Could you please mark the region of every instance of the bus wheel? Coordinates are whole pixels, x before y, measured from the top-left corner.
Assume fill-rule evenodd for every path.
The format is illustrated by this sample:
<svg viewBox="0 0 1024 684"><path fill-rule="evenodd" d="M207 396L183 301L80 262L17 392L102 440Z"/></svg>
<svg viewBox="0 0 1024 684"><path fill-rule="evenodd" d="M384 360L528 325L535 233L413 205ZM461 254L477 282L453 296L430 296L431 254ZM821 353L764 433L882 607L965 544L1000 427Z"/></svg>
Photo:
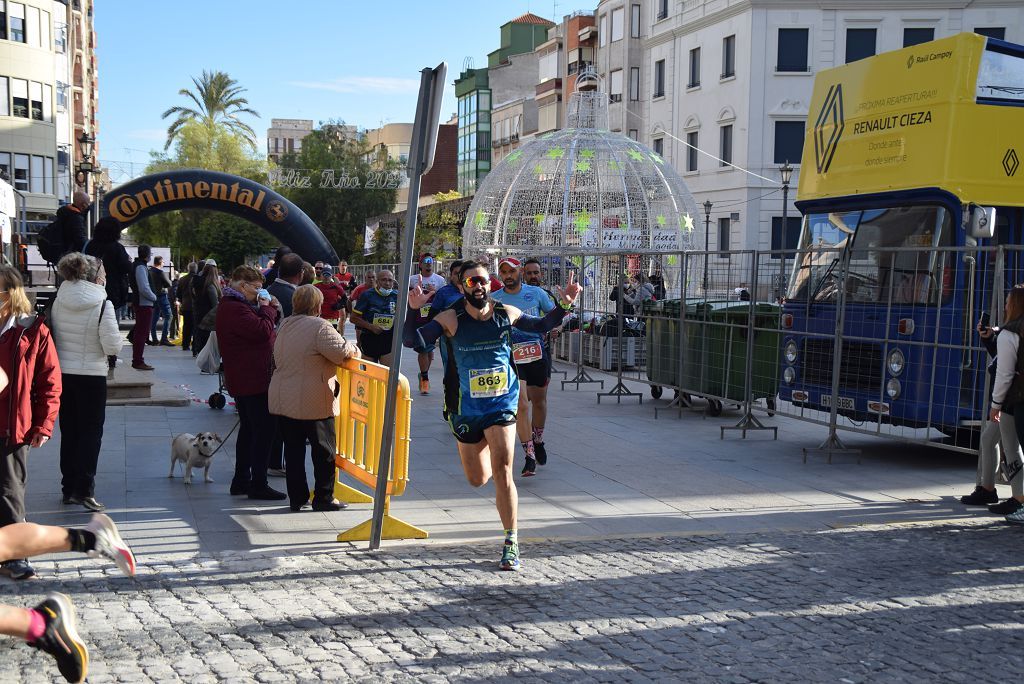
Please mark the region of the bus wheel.
<svg viewBox="0 0 1024 684"><path fill-rule="evenodd" d="M663 387L656 385L651 385L650 392L651 396L655 399L660 399L663 393Z"/></svg>
<svg viewBox="0 0 1024 684"><path fill-rule="evenodd" d="M708 399L707 412L709 416L716 417L722 414L723 407L722 402L712 399Z"/></svg>

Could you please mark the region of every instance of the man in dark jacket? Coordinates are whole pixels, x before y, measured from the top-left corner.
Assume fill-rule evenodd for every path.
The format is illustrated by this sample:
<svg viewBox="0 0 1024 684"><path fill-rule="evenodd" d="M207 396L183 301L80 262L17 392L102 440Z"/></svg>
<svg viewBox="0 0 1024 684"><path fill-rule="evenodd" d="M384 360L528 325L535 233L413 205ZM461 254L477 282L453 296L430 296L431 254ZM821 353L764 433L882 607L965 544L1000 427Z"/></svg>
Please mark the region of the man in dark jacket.
<svg viewBox="0 0 1024 684"><path fill-rule="evenodd" d="M197 277L197 262L189 262L187 272L178 279L176 290L176 297L180 304L180 310L182 318L182 335L181 346L183 350L189 351L193 334L193 320L192 316L193 302L193 295L191 281Z"/></svg>
<svg viewBox="0 0 1024 684"><path fill-rule="evenodd" d="M101 259L106 276L106 289L107 295L118 319L122 318L129 294L129 278L132 271L132 261L126 249L119 241L122 229L118 220L112 217L104 217L98 221L94 229L94 236L85 247L85 254Z"/></svg>
<svg viewBox="0 0 1024 684"><path fill-rule="evenodd" d="M265 288L281 302L283 317L291 316L292 310L292 297L302 279L303 260L299 255L292 253L283 255L277 266L279 272L276 280Z"/></svg>
<svg viewBox="0 0 1024 684"><path fill-rule="evenodd" d="M264 286L268 289L275 281L279 276L281 263L284 256L292 253L292 249L286 246L280 246L277 250L273 259L274 264L264 275ZM290 300L288 306L290 312Z"/></svg>
<svg viewBox="0 0 1024 684"><path fill-rule="evenodd" d="M157 298L152 319L149 345L172 346L168 339L171 313L171 309L169 300L170 280L164 269L162 256L158 255L153 258L153 264L150 268L150 284ZM163 319L160 340L157 339L157 329L158 317Z"/></svg>
<svg viewBox="0 0 1024 684"><path fill-rule="evenodd" d="M87 239L87 234L85 216L91 204L89 194L77 190L73 195L72 204L62 206L58 210L56 215L62 226L63 253L82 251Z"/></svg>

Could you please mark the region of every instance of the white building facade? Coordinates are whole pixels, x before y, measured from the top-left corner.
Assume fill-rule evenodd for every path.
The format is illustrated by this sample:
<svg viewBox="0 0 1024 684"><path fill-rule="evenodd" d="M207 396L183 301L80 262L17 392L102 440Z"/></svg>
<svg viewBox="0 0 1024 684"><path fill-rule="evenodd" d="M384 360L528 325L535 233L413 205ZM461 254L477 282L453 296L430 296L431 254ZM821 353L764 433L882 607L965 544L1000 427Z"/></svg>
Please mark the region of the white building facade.
<svg viewBox="0 0 1024 684"><path fill-rule="evenodd" d="M1024 4L1018 0L904 0L898 3L880 0L606 0L597 5L598 28L608 26L608 39L599 41L597 65L608 89L614 71L623 72L622 98L613 105L612 129L630 136L635 128L639 140L661 154L682 174L698 203L711 202L707 247L716 250L795 248L799 230L799 214L794 205L808 111L816 72L865 57L969 30L1018 43L1024 42ZM785 228L783 224L783 201L779 169L787 160L793 169ZM630 91L628 73L639 66L639 87ZM635 59L638 32L643 58ZM705 216L699 216L698 227L705 228ZM699 229L698 245L703 243L704 231Z"/></svg>
<svg viewBox="0 0 1024 684"><path fill-rule="evenodd" d="M77 141L83 134L95 138L98 129L96 116L97 78L91 2L72 2L52 0L21 0L17 2L0 1L0 171L10 178L10 183L21 193L26 217L30 220L43 221L56 212L59 205L70 202L72 192L79 187L93 191L87 175L76 181L75 169L82 156Z"/></svg>

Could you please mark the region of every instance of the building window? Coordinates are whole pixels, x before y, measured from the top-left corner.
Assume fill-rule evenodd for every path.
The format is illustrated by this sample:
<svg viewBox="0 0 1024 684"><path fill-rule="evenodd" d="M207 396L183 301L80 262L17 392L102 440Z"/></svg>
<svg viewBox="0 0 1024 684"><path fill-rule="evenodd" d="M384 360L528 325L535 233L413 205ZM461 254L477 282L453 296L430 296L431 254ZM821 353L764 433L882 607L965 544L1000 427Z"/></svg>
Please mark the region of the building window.
<svg viewBox="0 0 1024 684"><path fill-rule="evenodd" d="M1005 40L1005 27L978 27L974 29L974 33L996 39L1001 40Z"/></svg>
<svg viewBox="0 0 1024 684"><path fill-rule="evenodd" d="M43 120L52 123L54 122L52 107L53 97L53 88L48 84L43 84L43 98L42 102L43 112Z"/></svg>
<svg viewBox="0 0 1024 684"><path fill-rule="evenodd" d="M0 39L8 39L8 16L6 8L6 4L4 0L0 0Z"/></svg>
<svg viewBox="0 0 1024 684"><path fill-rule="evenodd" d="M783 220L781 216L772 217L771 243L772 259L778 259L782 257L781 251L794 251L798 248L801 229L801 222L802 220L800 216L787 216L785 233L783 236Z"/></svg>
<svg viewBox="0 0 1024 684"><path fill-rule="evenodd" d="M665 93L665 60L657 60L654 65L654 89L653 98L664 97Z"/></svg>
<svg viewBox="0 0 1024 684"><path fill-rule="evenodd" d="M43 156L33 155L31 159L30 186L30 192L42 194L45 186L43 178Z"/></svg>
<svg viewBox="0 0 1024 684"><path fill-rule="evenodd" d="M629 129L628 133L628 137L634 141L638 141L638 129Z"/></svg>
<svg viewBox="0 0 1024 684"><path fill-rule="evenodd" d="M610 72L609 90L610 100L613 102L619 102L622 100L623 82L623 73L621 69L618 69Z"/></svg>
<svg viewBox="0 0 1024 684"><path fill-rule="evenodd" d="M0 116L10 116L10 108L9 81L7 77L0 76Z"/></svg>
<svg viewBox="0 0 1024 684"><path fill-rule="evenodd" d="M56 97L57 111L61 113L67 111L67 95L70 85L57 80L56 87Z"/></svg>
<svg viewBox="0 0 1024 684"><path fill-rule="evenodd" d="M56 52L63 54L67 52L67 24L63 22L56 22L54 25L54 44Z"/></svg>
<svg viewBox="0 0 1024 684"><path fill-rule="evenodd" d="M726 78L735 76L735 35L724 37L723 45L722 78Z"/></svg>
<svg viewBox="0 0 1024 684"><path fill-rule="evenodd" d="M719 251L726 251L730 250L730 233L731 223L729 218L718 218L718 247Z"/></svg>
<svg viewBox="0 0 1024 684"><path fill-rule="evenodd" d="M638 3L631 5L631 38L641 38L641 27L640 23L641 19L641 7Z"/></svg>
<svg viewBox="0 0 1024 684"><path fill-rule="evenodd" d="M8 3L9 19L9 39L16 42L25 42L25 5L18 3Z"/></svg>
<svg viewBox="0 0 1024 684"><path fill-rule="evenodd" d="M28 83L26 80L18 79L11 79L12 103L12 115L16 117L29 118Z"/></svg>
<svg viewBox="0 0 1024 684"><path fill-rule="evenodd" d="M13 178L15 188L24 192L29 192L29 155L21 154L14 154L14 174Z"/></svg>
<svg viewBox="0 0 1024 684"><path fill-rule="evenodd" d="M808 38L809 30L805 28L797 29L779 29L776 72L808 72Z"/></svg>
<svg viewBox="0 0 1024 684"><path fill-rule="evenodd" d="M668 16L668 12L669 0L659 0L658 4L657 19L659 20L664 19Z"/></svg>
<svg viewBox="0 0 1024 684"><path fill-rule="evenodd" d="M664 138L656 138L652 140L652 148L655 154L662 157L664 156Z"/></svg>
<svg viewBox="0 0 1024 684"><path fill-rule="evenodd" d="M599 25L599 46L602 47L606 46L608 42L608 18L606 14L600 16Z"/></svg>
<svg viewBox="0 0 1024 684"><path fill-rule="evenodd" d="M908 47L920 44L934 40L934 28L905 28L903 36L903 47Z"/></svg>
<svg viewBox="0 0 1024 684"><path fill-rule="evenodd" d="M732 163L732 142L733 125L721 125L720 132L720 166L726 166Z"/></svg>
<svg viewBox="0 0 1024 684"><path fill-rule="evenodd" d="M611 41L615 42L624 38L624 8L620 7L612 10L611 15Z"/></svg>
<svg viewBox="0 0 1024 684"><path fill-rule="evenodd" d="M686 137L687 147L687 157L686 170L689 171L698 171L697 151L698 145L698 132L695 131L687 133L687 139Z"/></svg>
<svg viewBox="0 0 1024 684"><path fill-rule="evenodd" d="M640 98L640 67L630 67L629 98L632 101L638 101Z"/></svg>
<svg viewBox="0 0 1024 684"><path fill-rule="evenodd" d="M37 82L29 82L30 100L30 118L39 121L43 121L42 84Z"/></svg>
<svg viewBox="0 0 1024 684"><path fill-rule="evenodd" d="M694 88L700 86L700 63L701 49L698 47L690 50L689 53L689 77L687 85L688 88Z"/></svg>
<svg viewBox="0 0 1024 684"><path fill-rule="evenodd" d="M540 57L539 62L539 82L541 83L558 78L559 73L558 66L558 51L552 51Z"/></svg>
<svg viewBox="0 0 1024 684"><path fill-rule="evenodd" d="M850 63L876 54L876 43L877 29L847 29L846 36L846 63Z"/></svg>
<svg viewBox="0 0 1024 684"><path fill-rule="evenodd" d="M11 157L10 153L0 152L0 175L3 175L11 179ZM2 6L1 2L0 6Z"/></svg>
<svg viewBox="0 0 1024 684"><path fill-rule="evenodd" d="M794 163L801 159L805 128L805 121L775 121L774 150L774 163L781 164L788 162Z"/></svg>
<svg viewBox="0 0 1024 684"><path fill-rule="evenodd" d="M26 6L26 19L25 42L34 47L38 47L40 43L40 19L39 8L31 6Z"/></svg>
<svg viewBox="0 0 1024 684"><path fill-rule="evenodd" d="M50 195L54 194L54 160L50 157L44 157L44 186L43 190L44 194Z"/></svg>

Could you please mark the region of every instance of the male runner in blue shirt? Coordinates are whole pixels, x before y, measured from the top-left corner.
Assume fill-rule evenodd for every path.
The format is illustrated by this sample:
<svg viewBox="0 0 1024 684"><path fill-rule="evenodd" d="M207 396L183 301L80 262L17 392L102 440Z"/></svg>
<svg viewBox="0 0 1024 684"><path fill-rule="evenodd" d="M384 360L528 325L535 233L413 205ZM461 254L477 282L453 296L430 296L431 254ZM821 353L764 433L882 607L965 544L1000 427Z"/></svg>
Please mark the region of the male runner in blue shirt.
<svg viewBox="0 0 1024 684"><path fill-rule="evenodd" d="M489 293L490 276L485 266L469 260L463 266L460 277L465 298L418 329L410 317L407 332L415 336L418 344L426 346L440 340L447 346L445 402L449 425L457 441L464 472L471 486L481 486L494 476L497 509L505 530L505 539L499 567L503 570L517 570L520 566L517 533L517 494L512 472L516 416L519 403L519 380L512 366L512 329L528 332L543 333L557 326L581 292L573 271L564 291L559 293L560 303L542 319L522 314L517 308L494 302ZM429 299L418 286L410 293L409 307L417 310Z"/></svg>
<svg viewBox="0 0 1024 684"><path fill-rule="evenodd" d="M550 377L550 365L542 335L513 329L512 336L514 361L519 379L526 384L527 391L520 393L517 417L517 433L526 455L525 464L521 472L522 476L534 476L538 463L545 464L547 460L541 437L540 453L536 449L528 404L533 403L535 423L539 417L539 424L544 425L546 417L546 392ZM505 257L499 261L499 275L504 287L490 295L497 301L514 306L526 315L539 317L555 308L555 303L542 289L523 283L521 261L512 257Z"/></svg>

